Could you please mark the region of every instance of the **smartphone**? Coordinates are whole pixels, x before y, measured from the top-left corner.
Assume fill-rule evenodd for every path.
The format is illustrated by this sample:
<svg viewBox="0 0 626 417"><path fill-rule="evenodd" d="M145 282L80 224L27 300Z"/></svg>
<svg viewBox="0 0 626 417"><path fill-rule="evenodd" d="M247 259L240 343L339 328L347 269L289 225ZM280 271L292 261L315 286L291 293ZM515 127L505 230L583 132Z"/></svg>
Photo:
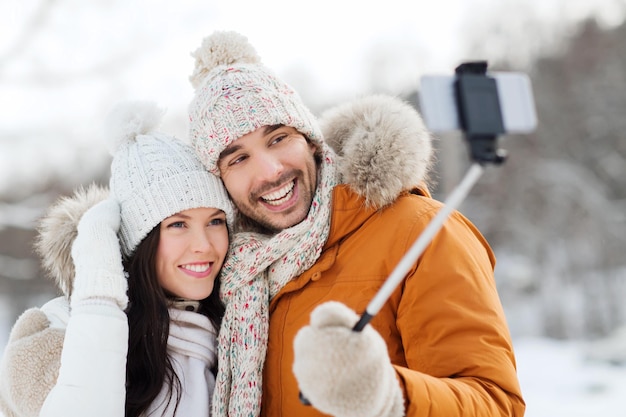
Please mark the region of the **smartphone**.
<svg viewBox="0 0 626 417"><path fill-rule="evenodd" d="M505 133L529 133L535 131L537 124L537 118L530 79L526 74L518 72L486 72L487 76L495 79L498 92L498 97ZM419 99L421 112L427 127L433 132L442 132L458 130L462 129L460 121L459 111L454 87L456 79L455 75L426 75L421 77L420 84Z"/></svg>

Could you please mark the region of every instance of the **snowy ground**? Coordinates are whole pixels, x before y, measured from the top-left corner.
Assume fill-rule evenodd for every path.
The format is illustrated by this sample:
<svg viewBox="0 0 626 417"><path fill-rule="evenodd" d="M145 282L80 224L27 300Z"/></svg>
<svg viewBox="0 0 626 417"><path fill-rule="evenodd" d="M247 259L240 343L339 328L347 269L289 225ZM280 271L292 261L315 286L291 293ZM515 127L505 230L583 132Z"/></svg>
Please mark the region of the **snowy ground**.
<svg viewBox="0 0 626 417"><path fill-rule="evenodd" d="M616 365L589 359L587 352L589 347L581 343L556 341L544 339L522 339L515 343L516 354L518 362L518 372L527 406L526 417L589 417L593 416L612 417L622 417L626 415L625 405L626 393L626 364ZM623 352L622 357L626 352L626 345Z"/></svg>

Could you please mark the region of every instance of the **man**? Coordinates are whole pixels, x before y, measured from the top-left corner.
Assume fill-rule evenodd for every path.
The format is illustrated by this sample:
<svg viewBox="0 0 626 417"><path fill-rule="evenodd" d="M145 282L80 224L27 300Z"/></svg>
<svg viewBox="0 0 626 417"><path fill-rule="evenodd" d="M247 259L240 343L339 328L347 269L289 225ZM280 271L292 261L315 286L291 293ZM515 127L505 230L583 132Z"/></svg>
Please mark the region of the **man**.
<svg viewBox="0 0 626 417"><path fill-rule="evenodd" d="M492 251L477 229L458 212L454 212L373 320L361 333L351 331L359 316L409 248L442 206L429 195L425 182L432 159L431 140L418 114L408 105L392 97L373 96L333 109L317 121L292 89L265 67L246 38L234 32L215 32L195 51L196 67L191 79L196 91L190 106L190 140L207 169L221 177L239 212L239 220L228 259L223 271L221 295L227 306L220 334L217 383L213 412L215 416L413 416L522 416L525 408L518 383L511 340L493 278L495 260ZM304 405L299 398L300 389L313 406Z"/></svg>

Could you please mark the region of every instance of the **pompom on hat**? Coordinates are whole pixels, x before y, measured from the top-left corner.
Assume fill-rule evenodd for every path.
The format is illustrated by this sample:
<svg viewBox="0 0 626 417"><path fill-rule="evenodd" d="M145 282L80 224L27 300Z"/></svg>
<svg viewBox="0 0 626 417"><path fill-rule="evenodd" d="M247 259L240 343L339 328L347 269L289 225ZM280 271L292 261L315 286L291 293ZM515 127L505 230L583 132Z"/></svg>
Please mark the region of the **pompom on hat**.
<svg viewBox="0 0 626 417"><path fill-rule="evenodd" d="M108 149L113 156L111 167L110 188L110 195L117 199L121 208L120 238L123 252L129 257L152 229L169 216L185 210L202 207L218 208L225 212L229 227L234 222L234 210L220 178L208 172L197 158L192 148L179 139L155 131L165 112L152 102L142 101L131 101L118 104L106 118L105 131Z"/></svg>
<svg viewBox="0 0 626 417"><path fill-rule="evenodd" d="M195 90L194 98L189 106L190 128L190 140L203 164L211 172L219 176L217 164L220 153L233 141L261 127L281 124L295 128L315 143L322 144L322 135L316 119L293 89L262 64L258 55L245 36L233 31L217 31L203 40L202 44L192 55L195 59L195 68L190 80Z"/></svg>

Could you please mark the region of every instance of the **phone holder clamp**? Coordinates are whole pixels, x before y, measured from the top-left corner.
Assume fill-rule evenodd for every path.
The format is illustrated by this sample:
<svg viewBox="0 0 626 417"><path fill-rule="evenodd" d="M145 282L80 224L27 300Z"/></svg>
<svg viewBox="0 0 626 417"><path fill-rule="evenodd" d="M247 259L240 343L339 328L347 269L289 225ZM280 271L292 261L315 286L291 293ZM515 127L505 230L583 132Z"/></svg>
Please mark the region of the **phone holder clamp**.
<svg viewBox="0 0 626 417"><path fill-rule="evenodd" d="M460 124L470 147L471 159L481 164L491 163L500 164L504 162L507 156L506 151L497 148L497 137L505 132L496 79L487 75L487 61L481 61L461 63L455 70L456 78L454 85L455 95L459 112Z"/></svg>

